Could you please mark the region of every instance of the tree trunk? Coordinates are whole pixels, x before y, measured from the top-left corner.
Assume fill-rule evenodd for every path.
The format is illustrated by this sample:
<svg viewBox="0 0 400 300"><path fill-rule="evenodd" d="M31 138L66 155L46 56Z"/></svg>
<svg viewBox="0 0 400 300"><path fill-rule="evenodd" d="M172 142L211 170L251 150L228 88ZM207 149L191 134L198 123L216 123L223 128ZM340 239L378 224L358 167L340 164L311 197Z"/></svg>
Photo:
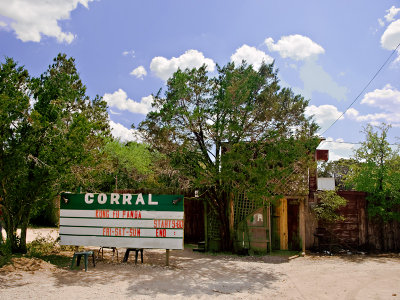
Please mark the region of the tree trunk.
<svg viewBox="0 0 400 300"><path fill-rule="evenodd" d="M381 252L386 251L385 238L385 229L384 222L381 217L379 217L378 224L379 231L380 233L379 238L380 250Z"/></svg>
<svg viewBox="0 0 400 300"><path fill-rule="evenodd" d="M230 206L229 197L224 193L222 201L223 205L220 206L220 208L219 212L221 228L220 227L221 239L221 245L222 251L232 251L233 249L233 238L232 238L234 233L231 233L231 225L230 218L231 220L230 211Z"/></svg>
<svg viewBox="0 0 400 300"><path fill-rule="evenodd" d="M25 254L27 252L26 241L26 236L28 224L29 224L30 208L25 207L25 211L19 212L24 217L18 221L19 218L14 217L10 215L6 212L4 215L4 219L7 236L6 243L10 246L11 253L21 253ZM17 234L17 229L19 225L21 228L21 234L19 238Z"/></svg>
<svg viewBox="0 0 400 300"><path fill-rule="evenodd" d="M18 248L19 246L18 239L16 231L16 228L12 225L14 224L7 224L6 232L7 234L6 244L9 245L12 254L13 253L18 253Z"/></svg>
<svg viewBox="0 0 400 300"><path fill-rule="evenodd" d="M27 253L26 241L27 233L27 229L29 221L29 218L27 218L22 222L21 227L21 234L20 238L19 249L20 253Z"/></svg>

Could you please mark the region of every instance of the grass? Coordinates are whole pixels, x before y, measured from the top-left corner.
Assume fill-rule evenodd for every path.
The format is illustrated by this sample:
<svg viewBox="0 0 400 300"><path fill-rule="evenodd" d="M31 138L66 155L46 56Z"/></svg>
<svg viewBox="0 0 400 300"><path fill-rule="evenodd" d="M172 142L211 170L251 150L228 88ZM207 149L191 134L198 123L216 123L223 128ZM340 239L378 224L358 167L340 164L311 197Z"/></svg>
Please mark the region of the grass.
<svg viewBox="0 0 400 300"><path fill-rule="evenodd" d="M9 247L4 243L0 245L0 268L7 264L11 263L12 258L26 257L29 258L37 258L43 260L52 264L60 268L63 268L69 266L71 262L71 257L63 254L62 255L62 251L73 251L74 247L72 246L59 246L58 241L54 239L49 235L45 237L38 235L35 240L27 244L27 252L25 255L21 254L12 254Z"/></svg>
<svg viewBox="0 0 400 300"><path fill-rule="evenodd" d="M36 258L41 259L50 263L60 268L62 268L69 267L71 263L71 257L60 254L52 254L48 255L39 255L35 256Z"/></svg>

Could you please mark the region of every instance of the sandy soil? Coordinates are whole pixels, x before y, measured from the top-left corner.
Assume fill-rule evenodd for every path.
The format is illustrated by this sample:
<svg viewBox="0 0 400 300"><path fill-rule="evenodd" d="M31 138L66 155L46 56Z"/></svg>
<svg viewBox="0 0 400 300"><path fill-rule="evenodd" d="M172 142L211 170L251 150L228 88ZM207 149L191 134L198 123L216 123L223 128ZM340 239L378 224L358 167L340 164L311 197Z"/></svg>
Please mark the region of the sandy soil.
<svg viewBox="0 0 400 300"><path fill-rule="evenodd" d="M232 299L400 299L400 255L327 257L311 256L301 257L291 260L281 257L243 257L197 253L188 248L182 251L171 251L170 266L165 267L165 250L144 250L144 264L135 265L133 255L127 263L121 263L124 249L119 249L119 262L112 254L111 250L105 249L103 259L98 259L95 269L90 263L88 272L81 270L60 269L44 261L24 258L16 259L13 266L7 266L0 270L0 299L148 299L152 298L163 299L207 299L211 298ZM31 232L30 238L34 239L35 233ZM35 230L39 232L43 234L43 230ZM56 236L57 232L51 233Z"/></svg>

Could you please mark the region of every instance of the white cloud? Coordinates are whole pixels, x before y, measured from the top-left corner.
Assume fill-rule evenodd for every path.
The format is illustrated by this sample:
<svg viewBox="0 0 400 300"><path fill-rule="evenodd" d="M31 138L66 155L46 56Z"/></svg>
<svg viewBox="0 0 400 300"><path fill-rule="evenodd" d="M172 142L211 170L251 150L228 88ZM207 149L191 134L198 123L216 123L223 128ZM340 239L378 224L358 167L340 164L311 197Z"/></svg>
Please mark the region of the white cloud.
<svg viewBox="0 0 400 300"><path fill-rule="evenodd" d="M133 50L129 50L131 51L125 51L122 53L124 56L128 56L128 55L134 58L135 56L135 51Z"/></svg>
<svg viewBox="0 0 400 300"><path fill-rule="evenodd" d="M269 64L273 62L273 58L262 51L255 48L256 47L251 47L245 44L244 45L237 49L235 53L231 56L231 61L235 63L236 66L240 65L244 59L248 64L249 64L253 65L254 69L258 70L263 62L267 64Z"/></svg>
<svg viewBox="0 0 400 300"><path fill-rule="evenodd" d="M2 21L0 21L0 27L6 27L7 25L8 24Z"/></svg>
<svg viewBox="0 0 400 300"><path fill-rule="evenodd" d="M305 112L306 116L314 116L314 118L317 123L320 127L320 131L324 131L325 130L338 118L339 118L342 113L343 112L338 111L337 107L336 107L332 105L323 105L319 106L311 105L306 108ZM340 118L343 119L343 117Z"/></svg>
<svg viewBox="0 0 400 300"><path fill-rule="evenodd" d="M384 16L387 22L391 22L394 21L394 17L400 12L400 8L395 8L397 7L393 6L389 9L385 11L388 13Z"/></svg>
<svg viewBox="0 0 400 300"><path fill-rule="evenodd" d="M380 17L378 20L379 25L382 27L386 24L384 22Z"/></svg>
<svg viewBox="0 0 400 300"><path fill-rule="evenodd" d="M395 111L400 113L400 91L394 88L388 83L383 89L376 89L372 92L366 93L360 104L366 104L373 107L377 107L384 110L391 111Z"/></svg>
<svg viewBox="0 0 400 300"><path fill-rule="evenodd" d="M205 58L202 52L195 50L189 50L185 52L185 53L178 57L173 57L170 59L161 56L155 57L152 60L150 66L151 71L158 77L165 81L172 76L175 71L179 68L183 70L187 68L191 69L201 67L204 63L207 67L207 71L213 72L215 68L215 64L213 60L209 58Z"/></svg>
<svg viewBox="0 0 400 300"><path fill-rule="evenodd" d="M400 41L400 20L399 20L392 22L387 28L381 38L381 46L385 49L389 50L393 50L396 48Z"/></svg>
<svg viewBox="0 0 400 300"><path fill-rule="evenodd" d="M114 110L110 109L110 113L113 115L120 115L123 113L112 111Z"/></svg>
<svg viewBox="0 0 400 300"><path fill-rule="evenodd" d="M143 77L147 75L147 72L143 66L138 66L140 67L135 68L130 74L136 77L136 78L143 79Z"/></svg>
<svg viewBox="0 0 400 300"><path fill-rule="evenodd" d="M304 60L313 57L318 56L326 51L318 44L314 42L308 37L296 34L296 35L283 36L277 43L274 43L274 40L270 37L266 39L264 43L267 45L270 51L278 51L282 58L291 58L295 60Z"/></svg>
<svg viewBox="0 0 400 300"><path fill-rule="evenodd" d="M127 110L133 113L137 113L146 115L150 111L152 110L153 96L142 97L141 102L136 102L128 97L125 91L121 89L117 89L119 90L111 94L107 93L103 96L104 99L110 107L114 107L120 110Z"/></svg>
<svg viewBox="0 0 400 300"><path fill-rule="evenodd" d="M338 160L342 158L343 158L347 159L351 157L354 151L359 145L355 144L344 143L342 138L334 139L330 137L328 137L325 141L321 142L321 143L318 147L318 149L324 149L329 150L329 160L331 161Z"/></svg>
<svg viewBox="0 0 400 300"><path fill-rule="evenodd" d="M129 129L122 125L122 124L114 122L111 120L109 120L110 128L111 128L111 132L114 137L119 139L119 140L124 142L133 141L140 141L139 137L137 135L137 131L133 129Z"/></svg>
<svg viewBox="0 0 400 300"><path fill-rule="evenodd" d="M364 104L374 108L375 110L379 109L382 111L370 114L361 115L356 109L352 108L347 111L346 115L351 119L355 120L359 122L368 122L373 125L377 125L383 122L390 124L395 127L400 127L400 91L394 88L389 84L382 89L375 89L374 91L367 93L361 101L361 104Z"/></svg>
<svg viewBox="0 0 400 300"><path fill-rule="evenodd" d="M335 82L331 76L313 59L308 59L300 69L300 77L304 84L304 89L300 92L307 98L311 98L314 91L327 94L333 98L339 100L345 100L347 97L348 90L346 87L342 86Z"/></svg>
<svg viewBox="0 0 400 300"><path fill-rule="evenodd" d="M29 41L40 42L42 35L56 38L60 42L71 43L75 37L71 32L63 32L61 28L58 24L59 20L69 19L71 11L75 10L79 3L88 8L88 3L94 0L55 0L51 1L45 0L38 0L34 1L28 0L15 0L11 1L0 1L0 11L2 15L12 20L10 26L15 31L17 38L25 42Z"/></svg>
<svg viewBox="0 0 400 300"><path fill-rule="evenodd" d="M333 98L339 100L345 100L347 97L348 90L347 88L336 83L333 79L317 62L318 55L323 54L325 51L321 46L313 41L308 37L296 34L296 35L283 36L276 44L272 38L266 38L265 43L271 51L278 51L282 58L290 58L297 61L304 61L304 63L299 69L299 75L304 84L303 89L295 88L296 92L300 93L307 98L311 98L313 92L318 92L327 94Z"/></svg>

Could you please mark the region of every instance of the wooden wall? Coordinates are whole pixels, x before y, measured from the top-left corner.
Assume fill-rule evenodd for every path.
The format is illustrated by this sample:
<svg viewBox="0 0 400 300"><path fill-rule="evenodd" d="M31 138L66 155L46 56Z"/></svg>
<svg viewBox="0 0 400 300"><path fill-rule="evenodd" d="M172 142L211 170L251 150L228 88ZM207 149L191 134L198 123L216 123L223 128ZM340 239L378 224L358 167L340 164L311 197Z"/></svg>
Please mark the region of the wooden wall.
<svg viewBox="0 0 400 300"><path fill-rule="evenodd" d="M329 228L342 243L344 247L348 246L356 249L372 251L400 251L400 223L395 221L389 222L383 225L383 230L377 220L368 217L367 206L366 193L354 191L338 191L338 194L347 200L347 205L338 211L345 217L344 221L337 222ZM311 208L316 202L311 201L305 211L306 229L306 248L309 249L315 244L314 234L317 227L325 227L326 225L321 222L317 222L312 212ZM383 246L381 244L383 240Z"/></svg>
<svg viewBox="0 0 400 300"><path fill-rule="evenodd" d="M205 236L204 213L204 202L200 200L196 199L185 199L184 202L185 224L184 225L184 239L185 243L197 243L205 240Z"/></svg>

